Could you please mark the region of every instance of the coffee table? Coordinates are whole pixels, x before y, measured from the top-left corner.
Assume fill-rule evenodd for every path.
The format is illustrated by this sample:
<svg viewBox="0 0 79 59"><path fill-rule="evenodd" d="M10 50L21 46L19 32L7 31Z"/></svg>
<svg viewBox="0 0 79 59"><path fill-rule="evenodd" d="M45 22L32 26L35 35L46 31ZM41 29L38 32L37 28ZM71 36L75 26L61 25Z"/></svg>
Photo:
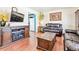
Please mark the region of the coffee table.
<svg viewBox="0 0 79 59"><path fill-rule="evenodd" d="M37 36L37 47L38 49L47 50L51 51L54 46L54 45L56 41L56 33L45 32L45 33L38 35Z"/></svg>

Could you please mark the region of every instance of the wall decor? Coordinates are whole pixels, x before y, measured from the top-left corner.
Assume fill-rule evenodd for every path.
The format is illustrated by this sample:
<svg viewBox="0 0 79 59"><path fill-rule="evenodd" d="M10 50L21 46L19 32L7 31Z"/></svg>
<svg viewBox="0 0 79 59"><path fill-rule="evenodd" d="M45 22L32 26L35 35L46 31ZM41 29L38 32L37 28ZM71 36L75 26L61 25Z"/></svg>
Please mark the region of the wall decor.
<svg viewBox="0 0 79 59"><path fill-rule="evenodd" d="M56 12L54 13L50 13L50 15L49 13L50 21L58 21L62 20L62 12Z"/></svg>

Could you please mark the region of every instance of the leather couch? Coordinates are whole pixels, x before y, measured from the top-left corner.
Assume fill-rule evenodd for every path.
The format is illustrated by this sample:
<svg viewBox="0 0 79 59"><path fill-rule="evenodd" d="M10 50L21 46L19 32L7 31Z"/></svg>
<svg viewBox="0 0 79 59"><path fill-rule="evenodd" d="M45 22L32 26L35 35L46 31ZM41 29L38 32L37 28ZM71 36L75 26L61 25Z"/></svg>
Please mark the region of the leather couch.
<svg viewBox="0 0 79 59"><path fill-rule="evenodd" d="M64 31L66 32L64 37L65 39L65 50L68 51L68 50L71 51L79 51L79 31L75 30L72 30L68 29Z"/></svg>
<svg viewBox="0 0 79 59"><path fill-rule="evenodd" d="M45 27L43 27L43 32L53 32L60 36L62 35L62 29L63 31L62 26L62 24L56 23L47 23Z"/></svg>

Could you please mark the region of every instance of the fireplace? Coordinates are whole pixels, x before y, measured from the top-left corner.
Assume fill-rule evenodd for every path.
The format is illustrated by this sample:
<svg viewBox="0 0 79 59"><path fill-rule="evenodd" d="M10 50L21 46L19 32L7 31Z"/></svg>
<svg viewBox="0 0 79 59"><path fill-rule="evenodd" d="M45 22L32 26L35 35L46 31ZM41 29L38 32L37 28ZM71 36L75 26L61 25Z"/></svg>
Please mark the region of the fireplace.
<svg viewBox="0 0 79 59"><path fill-rule="evenodd" d="M16 29L12 29L12 41L20 40L20 39L24 38L24 29L26 28L20 28Z"/></svg>

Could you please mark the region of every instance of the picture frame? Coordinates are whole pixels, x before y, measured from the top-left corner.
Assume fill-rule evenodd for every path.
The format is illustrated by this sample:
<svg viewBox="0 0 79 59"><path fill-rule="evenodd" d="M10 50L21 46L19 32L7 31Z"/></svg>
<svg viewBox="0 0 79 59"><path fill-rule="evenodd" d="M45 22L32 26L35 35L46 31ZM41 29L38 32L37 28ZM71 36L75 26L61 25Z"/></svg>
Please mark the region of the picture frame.
<svg viewBox="0 0 79 59"><path fill-rule="evenodd" d="M61 21L62 19L62 12L56 12L54 13L50 13L49 15L50 17L50 21Z"/></svg>

